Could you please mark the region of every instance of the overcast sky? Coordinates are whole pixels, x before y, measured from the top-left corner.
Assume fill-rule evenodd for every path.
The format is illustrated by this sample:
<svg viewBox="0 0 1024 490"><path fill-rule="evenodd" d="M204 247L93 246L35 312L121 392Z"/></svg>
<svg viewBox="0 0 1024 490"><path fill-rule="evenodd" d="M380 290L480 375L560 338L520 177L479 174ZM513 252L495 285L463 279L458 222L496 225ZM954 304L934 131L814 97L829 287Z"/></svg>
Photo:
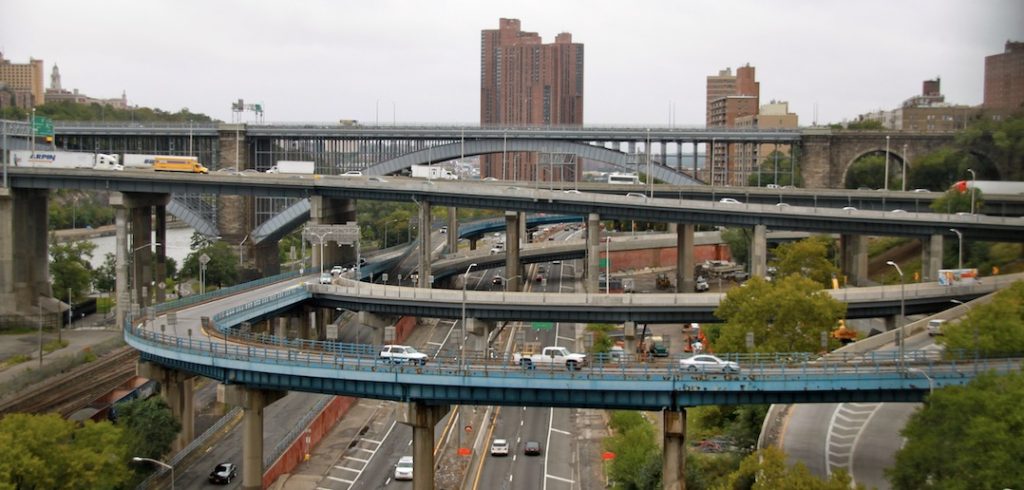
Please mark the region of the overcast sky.
<svg viewBox="0 0 1024 490"><path fill-rule="evenodd" d="M53 64L59 65L63 86L96 97L118 97L124 89L131 104L174 111L185 107L230 122L232 100L263 103L267 122L333 121L478 123L479 114L480 30L496 28L500 17L520 18L523 30L537 32L550 43L558 32L569 32L585 46L585 120L587 124L669 125L673 106L675 125L704 125L706 76L748 63L756 67L762 102L785 100L804 124L836 122L876 109L890 109L921 90L921 81L940 76L947 102L974 105L982 103L984 56L1003 52L1006 40L1024 41L1024 0L692 1L670 0L510 1L462 0L403 1L137 0L1 0L0 5L0 50L7 59L23 64L30 57L44 60L47 87Z"/></svg>

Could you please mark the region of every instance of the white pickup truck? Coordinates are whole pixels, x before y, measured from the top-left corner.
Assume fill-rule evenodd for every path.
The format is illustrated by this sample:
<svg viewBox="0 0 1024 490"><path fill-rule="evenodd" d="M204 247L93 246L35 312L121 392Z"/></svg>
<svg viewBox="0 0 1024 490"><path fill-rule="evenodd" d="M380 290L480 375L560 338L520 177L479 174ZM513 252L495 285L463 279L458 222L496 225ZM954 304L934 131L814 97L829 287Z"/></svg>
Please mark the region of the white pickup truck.
<svg viewBox="0 0 1024 490"><path fill-rule="evenodd" d="M428 355L418 352L413 347L398 345L384 345L379 354L379 358L383 360L397 364L401 364L408 363L422 366L427 364Z"/></svg>
<svg viewBox="0 0 1024 490"><path fill-rule="evenodd" d="M564 347L550 346L552 347L544 347L540 353L528 354L523 354L517 353L513 355L513 363L527 369L532 369L538 366L560 367L563 366L569 370L576 370L580 369L587 364L587 359L585 354L577 353L571 353Z"/></svg>

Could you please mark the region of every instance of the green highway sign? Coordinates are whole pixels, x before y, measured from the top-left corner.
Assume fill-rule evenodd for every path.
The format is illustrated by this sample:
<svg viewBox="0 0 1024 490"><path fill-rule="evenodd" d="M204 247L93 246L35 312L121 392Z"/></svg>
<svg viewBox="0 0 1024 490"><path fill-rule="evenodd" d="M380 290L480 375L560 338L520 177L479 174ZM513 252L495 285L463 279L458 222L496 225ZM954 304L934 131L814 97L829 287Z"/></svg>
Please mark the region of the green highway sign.
<svg viewBox="0 0 1024 490"><path fill-rule="evenodd" d="M51 119L41 116L33 116L32 124L34 133L38 136L53 136L54 134L53 123Z"/></svg>
<svg viewBox="0 0 1024 490"><path fill-rule="evenodd" d="M555 324L553 322L532 322L533 329L538 330L551 330Z"/></svg>
<svg viewBox="0 0 1024 490"><path fill-rule="evenodd" d="M599 261L599 267L608 267L608 259L606 258L600 258Z"/></svg>

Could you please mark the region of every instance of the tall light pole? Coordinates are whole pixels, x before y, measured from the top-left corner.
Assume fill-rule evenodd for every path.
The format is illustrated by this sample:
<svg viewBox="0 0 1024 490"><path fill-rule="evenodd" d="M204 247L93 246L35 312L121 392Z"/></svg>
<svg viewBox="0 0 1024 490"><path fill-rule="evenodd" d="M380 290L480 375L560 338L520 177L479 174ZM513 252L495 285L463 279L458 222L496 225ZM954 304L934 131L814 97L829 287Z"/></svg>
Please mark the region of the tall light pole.
<svg viewBox="0 0 1024 490"><path fill-rule="evenodd" d="M933 380L927 373L920 369L916 368L910 368L907 372L913 372L918 373L924 376L927 380L929 384L929 395L932 395L934 391L934 384Z"/></svg>
<svg viewBox="0 0 1024 490"><path fill-rule="evenodd" d="M957 235L958 239L958 269L962 269L963 267L962 259L963 247L962 248L963 243L963 239L962 234L959 230L952 228L948 229Z"/></svg>
<svg viewBox="0 0 1024 490"><path fill-rule="evenodd" d="M468 275L472 268L476 267L477 263L472 263L467 268L464 274L463 281L462 308L461 316L462 318L462 338L460 344L460 370L464 369L465 365L464 357L465 353L464 347L466 336L466 310Z"/></svg>
<svg viewBox="0 0 1024 490"><path fill-rule="evenodd" d="M645 145L647 165L647 181L649 188L650 197L653 198L653 181L651 173L652 173L651 150L651 145L650 128L646 128L646 145Z"/></svg>
<svg viewBox="0 0 1024 490"><path fill-rule="evenodd" d="M968 168L967 171L971 174L972 178L971 183L971 196L970 211L973 216L975 209L975 194L976 174L972 169Z"/></svg>
<svg viewBox="0 0 1024 490"><path fill-rule="evenodd" d="M889 160L890 136L886 134L885 141L886 139L885 160L883 186L884 191L888 191L889 171Z"/></svg>
<svg viewBox="0 0 1024 490"><path fill-rule="evenodd" d="M175 487L174 469L172 465L163 462L158 460L148 458L140 457L133 457L131 461L138 462L149 462L161 466L170 470L171 474L171 489L173 490Z"/></svg>
<svg viewBox="0 0 1024 490"><path fill-rule="evenodd" d="M900 366L902 366L904 359L904 337L903 324L905 321L905 294L904 275L900 267L892 260L886 262L886 264L894 267L897 271L900 277L901 292L900 303L900 322L898 334L898 353Z"/></svg>

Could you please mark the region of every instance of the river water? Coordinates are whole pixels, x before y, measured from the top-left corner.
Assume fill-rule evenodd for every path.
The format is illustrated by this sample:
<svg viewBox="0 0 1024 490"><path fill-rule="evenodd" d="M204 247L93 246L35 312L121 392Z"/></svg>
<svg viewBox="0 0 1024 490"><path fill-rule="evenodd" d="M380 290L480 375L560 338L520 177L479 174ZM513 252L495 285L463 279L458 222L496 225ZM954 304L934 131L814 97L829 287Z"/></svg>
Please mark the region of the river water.
<svg viewBox="0 0 1024 490"><path fill-rule="evenodd" d="M195 230L191 228L174 228L166 230L166 256L174 259L180 269L186 257L192 251L189 249L191 238ZM115 249L116 235L111 235L87 240L97 245L90 263L94 269L101 266L105 259L106 253L114 253ZM153 240L155 242L155 234Z"/></svg>

